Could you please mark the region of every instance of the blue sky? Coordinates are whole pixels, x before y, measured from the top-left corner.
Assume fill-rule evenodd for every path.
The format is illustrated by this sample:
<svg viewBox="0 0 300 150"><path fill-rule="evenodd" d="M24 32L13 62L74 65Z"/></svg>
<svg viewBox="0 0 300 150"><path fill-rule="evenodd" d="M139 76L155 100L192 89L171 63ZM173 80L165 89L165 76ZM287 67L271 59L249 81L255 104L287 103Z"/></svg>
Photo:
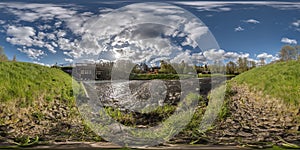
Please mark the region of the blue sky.
<svg viewBox="0 0 300 150"><path fill-rule="evenodd" d="M129 28L125 27L117 34L110 33L104 34L105 31L114 31L108 27L114 28L116 24L121 23L116 18L122 19L121 15L131 11L139 13L140 9L148 8L163 7L160 4L140 5L133 5L137 2L148 2L146 1L93 1L89 0L84 2L76 1L0 1L0 45L4 48L6 53L11 60L14 54L19 61L26 61L50 65L55 63L62 64L66 64L80 58L85 59L102 59L115 60L121 58L125 50L129 54L129 47L135 50L128 58L140 61L148 61L153 63L160 55L162 59L169 56L168 60L179 61L186 59L196 60L201 62L205 62L209 59L216 59L223 58L235 60L238 57L247 57L251 60L259 60L259 58L266 58L268 62L278 59L278 52L282 46L287 44L296 45L300 39L300 2L262 1L165 1L175 7L164 7L153 12L161 11L161 17L168 11L167 9L173 10L177 6L190 12L201 20L208 28L210 33L207 37L211 40L210 34L213 35L218 44L210 43L205 46L199 47L206 50L199 53L199 48L195 47L192 41L187 40L179 46L172 44L178 42L182 36L176 37L168 37L167 28L162 26L137 26ZM196 42L198 37L204 37L199 32L203 31L203 25L196 20L197 26L184 26L184 33ZM159 37L163 32L163 37L149 39L150 35L155 32L159 33ZM141 43L135 38L144 36L148 37ZM187 16L192 21L195 17L185 13L179 17ZM149 51L142 51L157 48L162 49L161 53L155 50ZM130 34L136 33L128 38L129 31L134 31ZM98 27L91 27L91 24L95 25L95 22ZM108 21L116 19L117 23ZM109 40L108 44L100 44L108 41L105 40ZM157 41L160 44L150 44ZM140 15L133 14L134 18ZM122 43L113 43L118 41L124 42ZM194 30L198 26L200 30ZM87 34L91 29L95 30ZM109 39L103 38L109 35ZM149 29L147 28L156 28L155 30ZM96 32L98 37L94 37ZM186 32L186 28L190 30ZM125 6L125 9L120 8Z"/></svg>

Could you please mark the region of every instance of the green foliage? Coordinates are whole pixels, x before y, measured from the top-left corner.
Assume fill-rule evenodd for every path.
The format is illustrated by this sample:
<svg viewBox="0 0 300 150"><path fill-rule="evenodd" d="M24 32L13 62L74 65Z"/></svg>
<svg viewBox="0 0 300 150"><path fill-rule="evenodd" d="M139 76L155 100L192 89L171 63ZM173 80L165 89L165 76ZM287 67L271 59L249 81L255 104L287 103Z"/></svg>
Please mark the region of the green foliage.
<svg viewBox="0 0 300 150"><path fill-rule="evenodd" d="M0 62L0 102L17 101L21 107L25 107L29 105L32 105L34 101L41 99L51 101L54 99L59 99L68 103L73 103L74 101L72 86L72 78L68 75L59 69L42 66L35 64L20 62Z"/></svg>
<svg viewBox="0 0 300 150"><path fill-rule="evenodd" d="M159 72L165 74L176 74L176 71L174 67L170 64L162 60L160 63L161 68L160 68Z"/></svg>
<svg viewBox="0 0 300 150"><path fill-rule="evenodd" d="M294 46L286 45L282 47L280 51L280 56L282 61L297 60L297 58L299 54L299 46Z"/></svg>
<svg viewBox="0 0 300 150"><path fill-rule="evenodd" d="M216 74L218 73L212 74L205 74L199 73L198 76L198 78L212 77L219 77L223 76L228 77L232 77L236 75L229 74L223 75L225 74Z"/></svg>
<svg viewBox="0 0 300 150"><path fill-rule="evenodd" d="M254 69L237 76L233 80L240 84L247 84L253 89L258 91L262 91L265 95L269 95L275 98L281 99L290 104L294 104L296 105L300 103L300 86L299 82L300 76L300 63L296 61L290 61L288 62L281 62L273 64L268 65Z"/></svg>

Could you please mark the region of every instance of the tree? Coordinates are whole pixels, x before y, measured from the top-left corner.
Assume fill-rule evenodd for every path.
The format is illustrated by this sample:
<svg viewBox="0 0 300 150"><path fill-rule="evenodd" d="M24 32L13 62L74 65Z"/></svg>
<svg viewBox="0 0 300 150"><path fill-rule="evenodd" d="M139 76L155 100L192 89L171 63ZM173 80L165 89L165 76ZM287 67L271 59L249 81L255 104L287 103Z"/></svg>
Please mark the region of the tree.
<svg viewBox="0 0 300 150"><path fill-rule="evenodd" d="M226 64L226 73L229 74L234 74L237 68L237 66L234 62L230 61Z"/></svg>
<svg viewBox="0 0 300 150"><path fill-rule="evenodd" d="M297 60L299 60L300 62L300 46L298 45L296 46L295 47L295 48L297 52Z"/></svg>
<svg viewBox="0 0 300 150"><path fill-rule="evenodd" d="M161 60L160 63L160 67L161 67L159 71L160 73L169 74L176 74L176 70L172 67L172 65L163 60Z"/></svg>
<svg viewBox="0 0 300 150"><path fill-rule="evenodd" d="M250 69L252 69L256 67L256 62L255 61L251 61L249 62L250 66L249 65Z"/></svg>
<svg viewBox="0 0 300 150"><path fill-rule="evenodd" d="M244 72L248 70L248 60L245 56L244 58L239 57L237 63L238 65L238 69L239 73L240 73Z"/></svg>
<svg viewBox="0 0 300 150"><path fill-rule="evenodd" d="M12 61L16 62L17 60L16 59L16 55L14 55Z"/></svg>
<svg viewBox="0 0 300 150"><path fill-rule="evenodd" d="M3 47L0 46L0 62L7 61L8 59L6 55L5 54Z"/></svg>
<svg viewBox="0 0 300 150"><path fill-rule="evenodd" d="M283 46L280 51L280 56L282 61L296 60L298 56L298 53L296 48L297 48L299 47L295 47L288 45L284 46Z"/></svg>
<svg viewBox="0 0 300 150"><path fill-rule="evenodd" d="M265 64L265 58L260 58L260 66L266 65Z"/></svg>

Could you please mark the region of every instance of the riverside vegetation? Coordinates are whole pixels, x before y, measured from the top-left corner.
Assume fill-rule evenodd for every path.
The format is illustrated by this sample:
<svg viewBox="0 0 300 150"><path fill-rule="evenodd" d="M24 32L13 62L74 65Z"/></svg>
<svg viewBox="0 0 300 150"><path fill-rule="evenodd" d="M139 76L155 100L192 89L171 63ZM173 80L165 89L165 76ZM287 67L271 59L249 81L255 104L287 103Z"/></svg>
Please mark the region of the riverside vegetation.
<svg viewBox="0 0 300 150"><path fill-rule="evenodd" d="M101 138L97 136L88 128L84 125L83 121L79 118L79 114L75 105L75 100L72 88L72 79L69 75L58 69L42 66L35 64L19 62L0 62L0 115L0 143L8 143L26 146L37 142L41 143L46 142L46 143L56 141L74 141L97 140L101 140ZM79 86L74 81L75 87Z"/></svg>
<svg viewBox="0 0 300 150"><path fill-rule="evenodd" d="M205 132L198 130L201 121L207 107L207 103L204 99L200 97L198 106L191 121L182 132L181 132L168 143L212 144L233 145L241 145L258 148L278 148L277 146L292 148L299 148L300 131L300 112L299 108L300 102L300 86L298 82L300 75L300 66L298 61L290 61L272 64L256 68L241 74L227 82L225 100L214 125ZM79 113L75 105L74 93L72 90L72 78L60 70L55 68L50 68L38 65L28 63L12 62L1 62L0 65L0 134L0 142L5 142L24 146L32 144L59 141L101 141L102 139L91 131L80 117ZM127 125L139 127L136 124L135 114L128 114L109 107L105 111L118 121ZM169 117L176 108L171 105L158 108L153 113L160 117L162 120ZM222 86L214 90L217 90L226 87ZM80 87L74 81L75 87Z"/></svg>

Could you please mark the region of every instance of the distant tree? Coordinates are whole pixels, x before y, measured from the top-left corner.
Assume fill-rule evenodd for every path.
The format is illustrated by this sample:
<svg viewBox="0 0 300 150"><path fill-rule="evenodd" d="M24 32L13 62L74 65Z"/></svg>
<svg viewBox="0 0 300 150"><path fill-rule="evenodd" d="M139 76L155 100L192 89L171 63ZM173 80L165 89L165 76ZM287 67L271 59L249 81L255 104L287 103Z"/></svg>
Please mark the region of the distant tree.
<svg viewBox="0 0 300 150"><path fill-rule="evenodd" d="M214 61L214 62L210 67L210 71L213 73L219 73L223 74L225 72L226 68L224 64L220 61Z"/></svg>
<svg viewBox="0 0 300 150"><path fill-rule="evenodd" d="M296 60L298 56L298 53L296 48L299 48L297 47L299 46L295 47L289 45L285 45L287 46L283 46L280 51L280 57L282 61Z"/></svg>
<svg viewBox="0 0 300 150"><path fill-rule="evenodd" d="M239 57L237 62L238 66L238 72L241 73L247 71L249 69L248 66L248 60L245 56L244 58Z"/></svg>
<svg viewBox="0 0 300 150"><path fill-rule="evenodd" d="M226 64L226 73L229 74L234 74L237 69L237 66L234 62L230 61Z"/></svg>
<svg viewBox="0 0 300 150"><path fill-rule="evenodd" d="M4 51L3 47L0 46L0 62L7 61L8 61L8 59Z"/></svg>
<svg viewBox="0 0 300 150"><path fill-rule="evenodd" d="M297 60L299 60L300 62L300 46L298 45L296 46L295 47L295 48L297 52Z"/></svg>
<svg viewBox="0 0 300 150"><path fill-rule="evenodd" d="M265 64L265 58L260 58L260 66L266 65Z"/></svg>
<svg viewBox="0 0 300 150"><path fill-rule="evenodd" d="M194 65L194 71L195 69L197 73L202 73L204 71L204 67L200 66Z"/></svg>
<svg viewBox="0 0 300 150"><path fill-rule="evenodd" d="M160 67L161 67L159 71L160 73L169 74L175 74L176 72L176 71L172 66L172 65L163 60L161 60L160 63Z"/></svg>
<svg viewBox="0 0 300 150"><path fill-rule="evenodd" d="M186 65L183 59L180 64L178 66L179 73L183 73L184 71L184 69Z"/></svg>
<svg viewBox="0 0 300 150"><path fill-rule="evenodd" d="M256 62L254 61L249 61L249 63L250 67L249 65L250 69L252 69L256 67Z"/></svg>
<svg viewBox="0 0 300 150"><path fill-rule="evenodd" d="M12 61L15 62L17 61L16 56L17 55L14 55Z"/></svg>

